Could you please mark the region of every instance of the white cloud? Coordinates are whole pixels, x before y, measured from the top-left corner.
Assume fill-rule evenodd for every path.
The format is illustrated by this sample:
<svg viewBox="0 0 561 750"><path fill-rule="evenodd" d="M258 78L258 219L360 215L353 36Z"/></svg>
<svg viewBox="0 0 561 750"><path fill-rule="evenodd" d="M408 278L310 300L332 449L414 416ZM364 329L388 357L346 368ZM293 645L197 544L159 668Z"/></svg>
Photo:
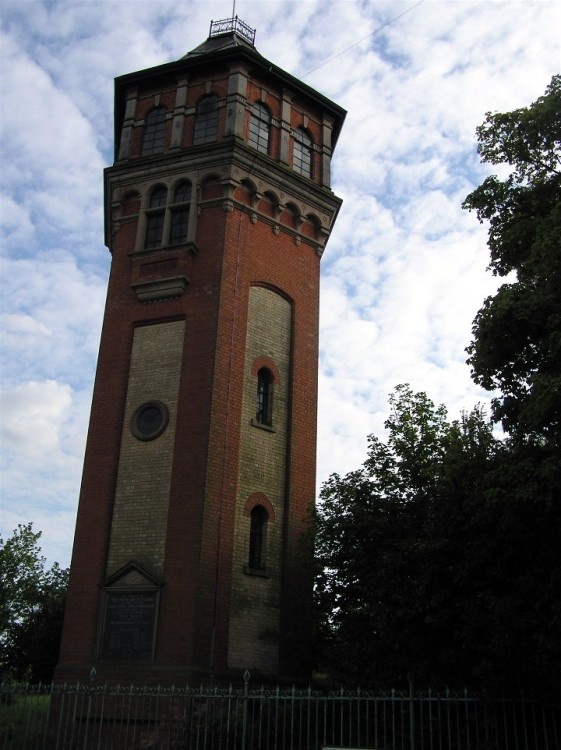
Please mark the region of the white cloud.
<svg viewBox="0 0 561 750"><path fill-rule="evenodd" d="M101 179L92 180L92 173L100 175L104 164L96 147L92 123L80 113L69 92L57 88L50 75L42 68L8 34L2 33L2 67L10 72L3 76L2 134L1 147L5 156L3 176L4 190L10 191L9 204L4 211L5 249L12 254L23 255L46 248L55 237L57 242L71 244L71 252L76 253L98 233L102 214Z"/></svg>
<svg viewBox="0 0 561 750"><path fill-rule="evenodd" d="M34 382L23 383L1 394L2 428L2 438L9 450L25 454L32 461L45 454L52 460L60 450L60 422L71 405L71 390L68 385L59 384L54 381L46 381L42 383Z"/></svg>
<svg viewBox="0 0 561 750"><path fill-rule="evenodd" d="M238 0L237 14L257 30L256 48L267 58L349 110L333 161L334 190L345 201L322 261L321 348L319 381L318 478L357 468L365 457L367 433L382 434L388 394L398 382L408 382L448 406L452 416L487 396L473 385L465 362L472 318L497 281L484 272L488 262L485 228L460 208L463 199L489 171L477 160L475 130L488 110L505 111L526 105L540 96L559 65L560 3L540 2L426 0L416 7L404 0L307 0L300 2ZM46 556L68 562L109 258L103 243L102 170L113 157L113 77L181 57L205 39L211 18L224 18L230 10L223 2L110 0L6 0L2 8L2 249L2 374L8 410L1 418L9 459L4 466L2 530L32 519L42 532Z"/></svg>
<svg viewBox="0 0 561 750"><path fill-rule="evenodd" d="M34 258L4 258L2 265L4 278L4 306L6 311L2 316L2 365L4 382L15 383L21 378L64 378L75 386L81 387L84 382L91 385L98 346L106 284L104 275L89 271L85 262L80 268L72 255L55 251L37 254Z"/></svg>

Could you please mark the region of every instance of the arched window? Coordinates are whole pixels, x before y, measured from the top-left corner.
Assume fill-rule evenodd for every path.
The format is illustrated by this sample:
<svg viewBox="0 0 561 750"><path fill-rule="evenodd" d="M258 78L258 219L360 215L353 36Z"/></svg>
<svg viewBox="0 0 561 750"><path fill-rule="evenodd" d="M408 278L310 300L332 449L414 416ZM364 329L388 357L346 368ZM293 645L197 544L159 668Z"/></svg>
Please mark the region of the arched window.
<svg viewBox="0 0 561 750"><path fill-rule="evenodd" d="M248 566L253 569L259 570L263 570L265 566L266 532L268 517L268 511L261 505L257 505L251 510L250 519L250 528L249 551Z"/></svg>
<svg viewBox="0 0 561 750"><path fill-rule="evenodd" d="M145 248L149 249L159 247L162 243L165 214L165 208L167 200L167 189L162 186L158 186L153 191L150 197L149 206L147 213L146 228Z"/></svg>
<svg viewBox="0 0 561 750"><path fill-rule="evenodd" d="M257 374L257 401L256 422L270 426L272 422L273 381L274 383L273 375L268 368L262 367Z"/></svg>
<svg viewBox="0 0 561 750"><path fill-rule="evenodd" d="M269 110L262 104L257 102L252 105L250 114L248 143L257 150L263 153L268 154L270 119Z"/></svg>
<svg viewBox="0 0 561 750"><path fill-rule="evenodd" d="M215 141L218 133L218 97L211 95L202 99L197 106L196 110L193 143L198 144Z"/></svg>
<svg viewBox="0 0 561 750"><path fill-rule="evenodd" d="M187 241L189 215L189 205L191 198L191 183L187 181L181 181L174 190L171 212L170 239L170 244L175 244Z"/></svg>
<svg viewBox="0 0 561 750"><path fill-rule="evenodd" d="M311 178L312 174L312 140L304 129L300 128L295 131L294 138L293 163L293 170L298 173L306 177Z"/></svg>
<svg viewBox="0 0 561 750"><path fill-rule="evenodd" d="M157 186L153 191L150 197L149 208L165 207L167 200L167 189L162 186Z"/></svg>
<svg viewBox="0 0 561 750"><path fill-rule="evenodd" d="M142 155L148 155L161 152L163 150L165 135L165 121L167 110L163 107L156 107L149 112L146 118L146 122L142 148Z"/></svg>
<svg viewBox="0 0 561 750"><path fill-rule="evenodd" d="M187 180L183 180L176 185L168 201L168 190L163 186L158 186L152 191L146 211L146 220L145 249L152 249L167 245L183 243L187 241L188 233L191 195L192 191L191 183Z"/></svg>

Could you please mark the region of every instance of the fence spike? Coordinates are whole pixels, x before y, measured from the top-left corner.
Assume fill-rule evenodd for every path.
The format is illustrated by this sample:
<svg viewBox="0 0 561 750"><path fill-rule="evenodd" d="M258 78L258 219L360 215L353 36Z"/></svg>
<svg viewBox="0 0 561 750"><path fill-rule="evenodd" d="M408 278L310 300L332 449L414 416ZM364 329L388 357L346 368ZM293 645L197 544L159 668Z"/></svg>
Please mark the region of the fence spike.
<svg viewBox="0 0 561 750"><path fill-rule="evenodd" d="M197 747L248 749L257 738L251 712L254 697L260 694L263 704L258 708L265 714L272 706L279 710L276 718L271 713L271 726L263 729L279 740L278 747L287 747L290 740L308 733L307 747L322 747L322 740L335 741L324 736L324 727L309 720L319 708L329 715L341 716L341 742L354 733L356 741L362 747L381 747L376 740L378 729L387 734L389 743L384 747L406 747L420 750L441 731L457 736L455 747L473 747L474 720L476 732L479 706L483 712L489 699L468 692L468 688L434 690L430 688L416 691L414 695L395 689L373 693L359 687L346 692L343 685L332 691L313 691L311 684L302 689L277 686L267 691L263 682L260 687L243 696L243 717L237 702L236 714L232 716L227 692L215 686L200 693L193 689L188 692L194 699L191 715L185 708L172 715L178 721L177 730L185 729L191 720L196 722ZM86 682L51 686L51 695L61 696L61 700L53 700L51 706L57 713L49 719L55 722L61 738L75 736L75 714L66 712L66 697L89 697L88 717L97 720L97 712L95 696L114 696L107 705L111 711L122 701L123 711L114 714L112 726L96 723L97 747L105 746L106 734L120 722L124 732L138 732L145 718L144 709L125 698L120 685L116 687L101 682L94 688ZM514 698L503 694L504 710L485 715L485 732L493 742L506 733L516 733L522 725L529 739L524 746L526 750L540 750L557 747L556 706L521 697L517 688ZM31 696L41 689L48 691L48 686L0 682L0 690L7 691L7 702L1 707L7 715L21 709L20 699L26 689ZM175 712L178 701L167 689L158 683L157 692L161 696L153 718L167 729L171 706ZM390 695L396 706L379 714L373 725L368 717L367 700L375 708L380 700L388 700ZM132 682L129 689L134 696L154 696L154 686L135 686ZM38 714L34 728L45 734L47 727L39 724L48 718ZM411 718L410 723L395 721L408 711ZM441 703L446 697L451 703L440 715ZM427 695L436 705L425 710ZM234 730L231 721L222 721L226 711L235 724ZM287 699L292 695L294 706L287 706ZM241 689L237 687L234 695L241 697ZM31 740L25 747L38 747ZM77 709L86 715L84 704ZM126 704L133 704L128 716ZM128 740L120 747L132 747ZM10 694L18 700L10 702ZM264 734L262 747L267 746ZM81 741L81 750L87 746Z"/></svg>

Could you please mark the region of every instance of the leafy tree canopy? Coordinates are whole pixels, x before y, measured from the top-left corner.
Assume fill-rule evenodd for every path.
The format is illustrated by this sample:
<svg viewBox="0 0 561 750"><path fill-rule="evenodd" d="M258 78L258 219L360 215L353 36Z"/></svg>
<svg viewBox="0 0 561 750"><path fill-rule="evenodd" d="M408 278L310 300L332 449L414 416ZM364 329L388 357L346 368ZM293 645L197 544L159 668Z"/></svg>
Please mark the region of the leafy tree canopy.
<svg viewBox="0 0 561 750"><path fill-rule="evenodd" d="M557 449L561 447L561 75L553 77L544 95L531 105L508 113L488 113L484 122L477 130L478 150L483 162L508 165L512 170L505 179L492 175L465 199L464 208L475 210L480 222L489 221L490 267L494 274L508 278L495 295L487 298L474 321L472 342L467 351L474 381L485 388L499 392L492 405L494 421L501 421L505 430L514 438L539 442Z"/></svg>
<svg viewBox="0 0 561 750"><path fill-rule="evenodd" d="M341 679L368 685L394 683L411 673L424 683L473 684L510 692L519 687L529 692L561 696L561 319L561 76L554 76L543 97L530 106L505 114L489 114L477 132L482 161L505 166L506 177L490 176L466 198L464 206L489 224L490 269L505 280L495 295L486 299L474 322L468 362L475 382L497 393L491 404L493 421L502 423L508 438L498 441L486 416L478 408L449 423L444 406L437 407L423 394L400 385L391 398L386 441L370 436L367 460L360 469L343 477L334 474L323 486L317 512L317 556L316 601L327 664L338 667Z"/></svg>
<svg viewBox="0 0 561 750"><path fill-rule="evenodd" d="M341 679L369 686L403 681L410 671L423 683L456 685L477 684L498 688L552 686L561 662L561 553L557 541L560 528L561 509L546 498L521 496L513 503L512 488L520 478L520 463L511 464L509 449L493 436L491 425L479 407L450 423L442 406L436 407L424 393L414 393L409 386L399 386L391 397L386 443L371 435L365 465L344 477L335 474L323 485L316 515L316 605L328 665L337 667ZM527 476L533 477L531 465L526 467Z"/></svg>
<svg viewBox="0 0 561 750"><path fill-rule="evenodd" d="M38 542L42 532L34 532L32 523L20 525L5 542L0 536L0 674L2 678L28 679L34 682L47 682L51 680L57 658L68 579L68 569L63 569L56 563L49 569L45 569L45 558L41 556Z"/></svg>

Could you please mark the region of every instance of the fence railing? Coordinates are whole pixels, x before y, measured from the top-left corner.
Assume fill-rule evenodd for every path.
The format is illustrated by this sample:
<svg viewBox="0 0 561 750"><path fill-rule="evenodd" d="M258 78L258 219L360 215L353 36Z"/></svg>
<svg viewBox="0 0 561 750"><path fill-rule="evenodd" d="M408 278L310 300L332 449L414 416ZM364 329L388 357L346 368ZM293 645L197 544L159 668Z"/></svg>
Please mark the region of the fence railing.
<svg viewBox="0 0 561 750"><path fill-rule="evenodd" d="M89 685L28 686L9 684L0 686L0 750L321 750L345 748L375 750L561 750L560 706L523 698L491 698L460 691L400 691L346 691L324 692L315 690L251 688L247 673L243 688L217 689L125 687Z"/></svg>

